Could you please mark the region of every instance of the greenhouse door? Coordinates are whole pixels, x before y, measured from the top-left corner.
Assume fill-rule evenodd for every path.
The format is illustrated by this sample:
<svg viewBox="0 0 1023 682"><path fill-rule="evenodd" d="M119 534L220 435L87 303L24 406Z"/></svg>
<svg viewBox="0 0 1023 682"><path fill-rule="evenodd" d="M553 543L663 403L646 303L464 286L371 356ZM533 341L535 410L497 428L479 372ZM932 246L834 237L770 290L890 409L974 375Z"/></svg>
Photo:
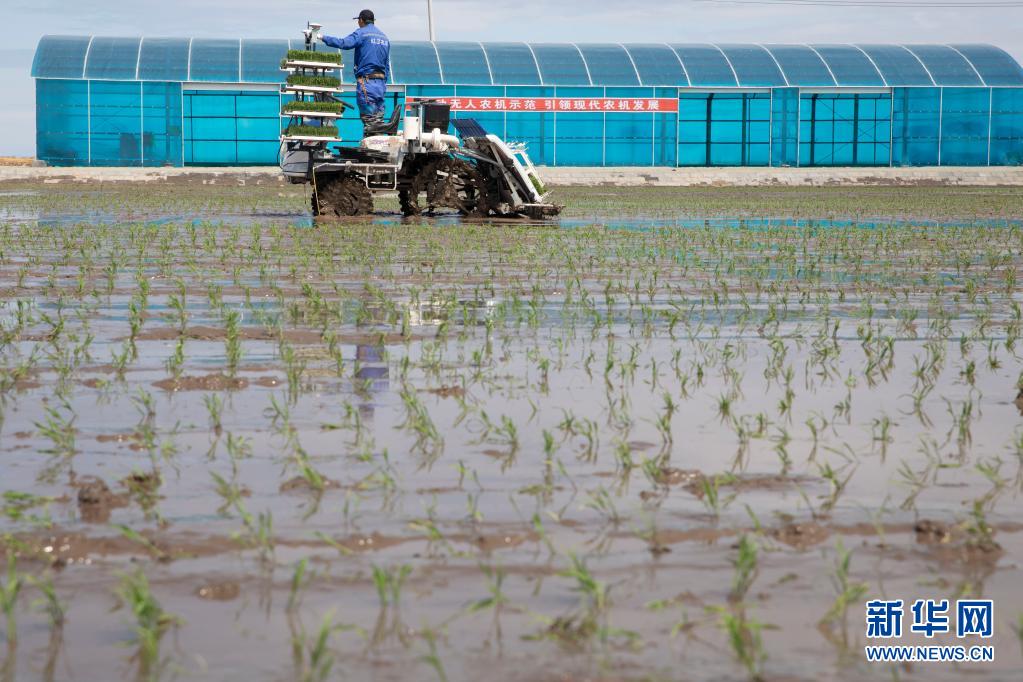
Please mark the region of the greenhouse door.
<svg viewBox="0 0 1023 682"><path fill-rule="evenodd" d="M767 166L770 160L771 93L747 93L715 92L711 93L682 93L679 100L678 166Z"/></svg>
<svg viewBox="0 0 1023 682"><path fill-rule="evenodd" d="M892 100L890 93L856 93L802 92L800 103L799 166L889 166L891 159L891 134Z"/></svg>
<svg viewBox="0 0 1023 682"><path fill-rule="evenodd" d="M248 165L277 165L278 159L280 124L280 95L277 88L245 88L221 86L205 87L189 83L183 93L184 164L203 166Z"/></svg>

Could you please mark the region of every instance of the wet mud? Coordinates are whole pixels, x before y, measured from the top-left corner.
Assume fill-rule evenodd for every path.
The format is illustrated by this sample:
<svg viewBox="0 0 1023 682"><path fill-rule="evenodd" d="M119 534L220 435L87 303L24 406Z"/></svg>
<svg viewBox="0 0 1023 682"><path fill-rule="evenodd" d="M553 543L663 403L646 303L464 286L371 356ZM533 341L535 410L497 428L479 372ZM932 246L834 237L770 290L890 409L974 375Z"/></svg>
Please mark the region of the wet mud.
<svg viewBox="0 0 1023 682"><path fill-rule="evenodd" d="M0 680L234 679L527 680L1011 680L1022 670L1023 567L1023 314L1023 192L1005 188L912 193L902 188L669 192L568 190L574 206L559 224L461 223L452 217L402 223L387 205L367 222L312 226L296 188L166 183L139 197L112 187L61 185L0 197L0 551L4 558ZM899 666L866 662L864 601L877 598L930 599L989 598L995 602L991 663ZM956 644L954 634L930 639L911 632L901 644Z"/></svg>

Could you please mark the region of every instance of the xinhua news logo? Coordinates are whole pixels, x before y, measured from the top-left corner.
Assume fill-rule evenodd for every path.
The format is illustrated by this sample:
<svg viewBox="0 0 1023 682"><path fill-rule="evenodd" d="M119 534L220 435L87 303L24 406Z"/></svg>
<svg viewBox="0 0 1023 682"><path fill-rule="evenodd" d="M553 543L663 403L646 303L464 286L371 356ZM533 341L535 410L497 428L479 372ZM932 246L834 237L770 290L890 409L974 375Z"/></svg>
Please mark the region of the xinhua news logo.
<svg viewBox="0 0 1023 682"><path fill-rule="evenodd" d="M918 599L910 607L908 616L912 619L908 632L931 639L938 635L950 635L953 631L960 644L924 645L868 645L864 647L867 660L874 662L955 662L959 663L990 662L994 660L994 646L973 643L993 636L993 600L956 600L954 613L948 600ZM903 622L907 617L904 600L872 600L866 602L866 638L871 639L900 640L903 636Z"/></svg>

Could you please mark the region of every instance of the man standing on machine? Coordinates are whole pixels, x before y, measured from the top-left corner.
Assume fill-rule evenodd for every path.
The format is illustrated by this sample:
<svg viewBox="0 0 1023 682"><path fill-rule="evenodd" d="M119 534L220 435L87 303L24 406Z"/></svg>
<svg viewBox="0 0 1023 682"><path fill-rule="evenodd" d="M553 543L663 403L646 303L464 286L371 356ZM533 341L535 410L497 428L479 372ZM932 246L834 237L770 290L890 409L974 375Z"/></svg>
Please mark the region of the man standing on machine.
<svg viewBox="0 0 1023 682"><path fill-rule="evenodd" d="M354 50L357 102L364 128L364 138L378 133L385 125L384 116L386 83L390 74L389 52L390 44L386 35L375 26L375 17L372 11L363 9L356 18L359 28L343 39L320 34L316 38L329 46L344 50Z"/></svg>

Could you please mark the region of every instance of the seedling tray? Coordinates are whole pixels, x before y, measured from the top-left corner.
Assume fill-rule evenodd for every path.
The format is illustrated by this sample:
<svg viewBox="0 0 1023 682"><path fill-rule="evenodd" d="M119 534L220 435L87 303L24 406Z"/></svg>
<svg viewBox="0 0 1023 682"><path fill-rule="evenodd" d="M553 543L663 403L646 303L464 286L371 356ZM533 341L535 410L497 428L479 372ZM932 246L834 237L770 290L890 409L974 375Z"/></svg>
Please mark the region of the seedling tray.
<svg viewBox="0 0 1023 682"><path fill-rule="evenodd" d="M321 142L334 142L341 141L341 137L304 136L306 135L283 135L280 139L287 141L298 141Z"/></svg>
<svg viewBox="0 0 1023 682"><path fill-rule="evenodd" d="M337 70L344 67L341 65L322 62L300 61L289 61L291 60L285 62L281 69L283 71L292 70L302 68L311 68L326 71Z"/></svg>
<svg viewBox="0 0 1023 682"><path fill-rule="evenodd" d="M332 119L342 118L344 114L329 112L299 111L295 111L281 112L281 118L289 118L294 117L309 118Z"/></svg>
<svg viewBox="0 0 1023 682"><path fill-rule="evenodd" d="M315 86L293 85L284 85L284 91L297 92L335 93L341 93L343 92L341 88L336 88Z"/></svg>

